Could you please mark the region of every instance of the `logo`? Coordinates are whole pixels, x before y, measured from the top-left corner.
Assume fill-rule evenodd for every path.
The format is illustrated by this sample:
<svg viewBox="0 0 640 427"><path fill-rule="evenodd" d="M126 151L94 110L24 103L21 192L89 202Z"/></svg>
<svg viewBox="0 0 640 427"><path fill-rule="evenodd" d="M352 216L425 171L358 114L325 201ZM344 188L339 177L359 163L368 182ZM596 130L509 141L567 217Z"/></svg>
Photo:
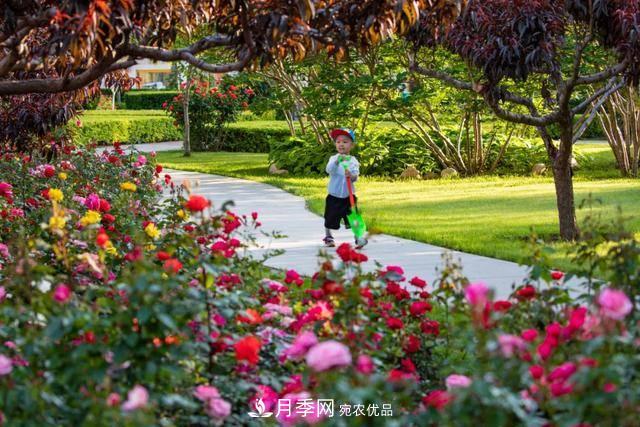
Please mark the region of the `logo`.
<svg viewBox="0 0 640 427"><path fill-rule="evenodd" d="M261 398L260 398L256 401L255 406L255 410L256 408L257 412L253 412L251 411L247 414L251 417L255 417L254 418L258 417L262 418L266 417L270 417L274 414L271 412L265 412L266 408L266 407Z"/></svg>

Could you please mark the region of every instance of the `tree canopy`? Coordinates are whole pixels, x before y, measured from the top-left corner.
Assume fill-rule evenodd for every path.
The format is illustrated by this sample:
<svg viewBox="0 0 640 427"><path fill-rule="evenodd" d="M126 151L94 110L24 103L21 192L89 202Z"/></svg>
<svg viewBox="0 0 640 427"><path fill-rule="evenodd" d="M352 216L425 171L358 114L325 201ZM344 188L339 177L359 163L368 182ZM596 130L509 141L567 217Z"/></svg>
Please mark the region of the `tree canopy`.
<svg viewBox="0 0 640 427"><path fill-rule="evenodd" d="M259 67L288 56L300 59L310 52L323 50L339 60L350 47L365 48L393 34L406 32L417 20L421 10L427 9L447 20L453 17L461 2L453 0L383 0L347 1L301 0L293 1L223 0L215 2L200 0L64 0L55 2L48 0L9 1L5 1L0 13L0 95L70 91L84 87L110 72L129 67L142 58L166 61L184 61L205 71L220 73L252 67ZM233 52L233 60L222 63L208 63L197 55L219 46ZM190 34L204 27L206 34L185 47L173 48L179 34ZM42 78L32 72L53 69L60 75L56 78Z"/></svg>

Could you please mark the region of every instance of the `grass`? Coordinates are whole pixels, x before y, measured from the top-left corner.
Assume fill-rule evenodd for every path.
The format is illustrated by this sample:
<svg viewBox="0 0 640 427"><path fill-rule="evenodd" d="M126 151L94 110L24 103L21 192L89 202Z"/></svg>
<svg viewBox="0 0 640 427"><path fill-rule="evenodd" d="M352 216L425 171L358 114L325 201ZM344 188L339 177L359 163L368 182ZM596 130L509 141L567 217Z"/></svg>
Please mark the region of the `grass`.
<svg viewBox="0 0 640 427"><path fill-rule="evenodd" d="M450 180L404 181L363 177L358 182L358 191L365 219L372 230L472 253L514 261L526 261L529 254L525 244L533 229L540 237L553 241L558 231L558 224L553 181L551 177L488 176ZM238 177L270 184L305 198L311 211L322 214L327 181L325 177L277 177L267 174L267 155L244 153L196 153L190 158L183 157L180 152L158 152L159 160L165 167ZM637 180L619 178L613 166L613 157L607 145L580 146L580 152L588 156L588 162L575 175L576 204L586 199L599 200L589 209L578 210L579 220L589 213L602 214L604 218L613 219L619 206L624 213L634 215L627 224L636 234L640 229L640 219L636 214L640 208ZM569 260L558 254L553 260L555 267L567 269ZM321 234L321 224L317 234Z"/></svg>
<svg viewBox="0 0 640 427"><path fill-rule="evenodd" d="M163 110L85 110L81 116L81 120L85 122L107 121L127 119L137 119L155 117L170 118Z"/></svg>

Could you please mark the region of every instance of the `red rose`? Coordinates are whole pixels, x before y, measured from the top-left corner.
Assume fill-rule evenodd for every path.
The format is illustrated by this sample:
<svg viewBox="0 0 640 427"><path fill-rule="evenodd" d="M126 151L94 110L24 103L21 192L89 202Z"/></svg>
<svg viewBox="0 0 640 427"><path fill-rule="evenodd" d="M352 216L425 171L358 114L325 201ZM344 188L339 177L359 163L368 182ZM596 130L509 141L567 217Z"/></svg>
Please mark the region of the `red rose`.
<svg viewBox="0 0 640 427"><path fill-rule="evenodd" d="M447 406L455 397L444 390L434 390L423 397L422 402L428 407L432 407L438 410L440 410Z"/></svg>
<svg viewBox="0 0 640 427"><path fill-rule="evenodd" d="M410 282L410 284L417 287L422 288L426 287L427 283L427 282L417 277L413 277Z"/></svg>
<svg viewBox="0 0 640 427"><path fill-rule="evenodd" d="M420 301L416 301L411 304L409 311L410 310L411 315L418 317L422 315L428 311L431 311L432 307L431 306L428 302Z"/></svg>
<svg viewBox="0 0 640 427"><path fill-rule="evenodd" d="M515 294L520 298L525 300L534 298L536 294L536 291L534 287L530 285L526 285L518 290Z"/></svg>
<svg viewBox="0 0 640 427"><path fill-rule="evenodd" d="M191 195L188 201L185 203L185 207L190 211L194 212L198 212L202 211L211 205L210 201L204 197L196 195Z"/></svg>
<svg viewBox="0 0 640 427"><path fill-rule="evenodd" d="M410 353L414 353L418 351L419 351L421 344L420 339L414 335L409 335L404 347L405 352Z"/></svg>
<svg viewBox="0 0 640 427"><path fill-rule="evenodd" d="M503 312L508 311L511 307L512 306L511 302L503 300L498 300L500 301L495 301L493 305L493 309L496 311Z"/></svg>
<svg viewBox="0 0 640 427"><path fill-rule="evenodd" d="M538 365L533 365L529 367L529 369L530 375L535 379L540 379L544 373L544 369L542 366Z"/></svg>
<svg viewBox="0 0 640 427"><path fill-rule="evenodd" d="M285 283L289 284L294 283L300 286L305 282L303 280L300 276L295 270L289 270L286 272Z"/></svg>
<svg viewBox="0 0 640 427"><path fill-rule="evenodd" d="M111 210L111 206L109 202L108 201L104 199L100 199L99 206L99 211L102 212L108 212Z"/></svg>
<svg viewBox="0 0 640 427"><path fill-rule="evenodd" d="M351 259L351 245L348 243L341 243L336 250L336 252L343 262L349 262Z"/></svg>
<svg viewBox="0 0 640 427"><path fill-rule="evenodd" d="M257 337L253 336L247 336L239 341L234 345L235 351L236 360L239 361L246 360L249 364L254 365L258 363L259 359L259 354L261 347L261 342Z"/></svg>
<svg viewBox="0 0 640 427"><path fill-rule="evenodd" d="M46 165L44 168L44 176L48 178L50 178L54 176L55 174L55 169L54 167L50 165Z"/></svg>
<svg viewBox="0 0 640 427"><path fill-rule="evenodd" d="M560 271L552 271L551 273L551 277L554 281L558 281L562 279L564 277L564 273Z"/></svg>
<svg viewBox="0 0 640 427"><path fill-rule="evenodd" d="M173 258L169 258L171 259L168 259L164 262L163 267L166 272L174 274L178 274L180 270L181 270L183 266L181 262L177 259Z"/></svg>
<svg viewBox="0 0 640 427"><path fill-rule="evenodd" d="M159 164L157 164L155 168L156 173L158 173L158 174L162 172L163 171L163 167Z"/></svg>
<svg viewBox="0 0 640 427"><path fill-rule="evenodd" d="M98 233L96 237L96 242L97 246L104 248L107 244L109 242L109 238L107 234L103 233Z"/></svg>
<svg viewBox="0 0 640 427"><path fill-rule="evenodd" d="M397 330L401 329L405 326L404 325L401 319L392 317L389 317L386 322L387 327L391 329Z"/></svg>
<svg viewBox="0 0 640 427"><path fill-rule="evenodd" d="M421 329L424 334L438 336L440 331L439 330L439 322L434 320L425 320L420 324Z"/></svg>
<svg viewBox="0 0 640 427"><path fill-rule="evenodd" d="M103 223L104 222L108 223L112 223L115 221L115 217L113 215L109 214L106 214L102 216Z"/></svg>
<svg viewBox="0 0 640 427"><path fill-rule="evenodd" d="M165 261L171 258L171 255L168 253L164 251L160 251L156 253L156 258L161 261Z"/></svg>

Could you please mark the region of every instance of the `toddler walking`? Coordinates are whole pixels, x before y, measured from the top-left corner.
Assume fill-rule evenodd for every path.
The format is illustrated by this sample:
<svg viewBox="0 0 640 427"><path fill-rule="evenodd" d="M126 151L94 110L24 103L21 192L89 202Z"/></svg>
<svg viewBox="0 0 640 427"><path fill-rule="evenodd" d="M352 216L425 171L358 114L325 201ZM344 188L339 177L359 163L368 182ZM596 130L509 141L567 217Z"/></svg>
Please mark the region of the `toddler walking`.
<svg viewBox="0 0 640 427"><path fill-rule="evenodd" d="M359 175L359 164L356 157L349 155L355 143L355 134L351 129L333 129L330 134L335 143L337 153L330 158L325 169L330 177L328 185L328 194L326 198L324 215L325 235L324 242L326 247L335 247L335 241L332 234L332 230L338 230L340 226L340 221L343 220L346 228L351 228L347 217L351 212L348 189L346 179L350 179L356 203L355 188L354 184ZM368 242L365 238L356 239L356 247L361 248Z"/></svg>

